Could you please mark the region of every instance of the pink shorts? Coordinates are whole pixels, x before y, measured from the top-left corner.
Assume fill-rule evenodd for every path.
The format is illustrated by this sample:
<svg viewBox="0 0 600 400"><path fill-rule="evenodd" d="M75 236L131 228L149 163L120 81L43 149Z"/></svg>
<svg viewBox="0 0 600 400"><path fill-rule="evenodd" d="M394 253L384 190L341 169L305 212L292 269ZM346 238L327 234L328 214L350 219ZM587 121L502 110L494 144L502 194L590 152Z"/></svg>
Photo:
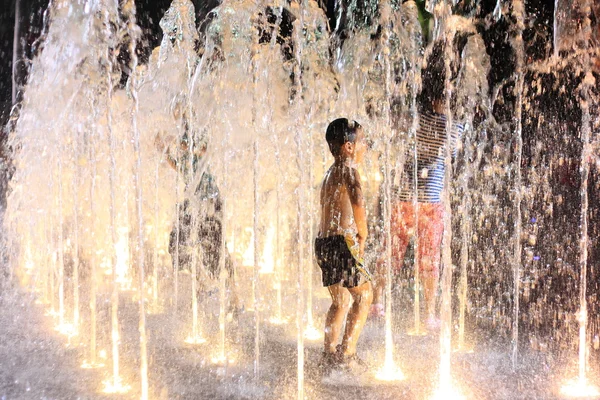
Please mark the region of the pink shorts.
<svg viewBox="0 0 600 400"><path fill-rule="evenodd" d="M412 202L397 202L392 205L391 219L392 253L392 268L399 270L402 266L405 254L410 238L414 236L418 229L417 258L420 272L432 272L437 275L439 269L441 248L444 226L444 207L442 203L418 203L418 221L416 221L415 214L415 208Z"/></svg>

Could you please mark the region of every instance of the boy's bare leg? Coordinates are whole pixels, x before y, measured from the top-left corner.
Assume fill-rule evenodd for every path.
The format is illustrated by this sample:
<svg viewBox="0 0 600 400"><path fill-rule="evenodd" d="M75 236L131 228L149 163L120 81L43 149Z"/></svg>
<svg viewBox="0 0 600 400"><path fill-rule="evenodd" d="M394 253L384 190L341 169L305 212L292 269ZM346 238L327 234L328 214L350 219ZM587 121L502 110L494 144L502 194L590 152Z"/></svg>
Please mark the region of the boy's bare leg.
<svg viewBox="0 0 600 400"><path fill-rule="evenodd" d="M325 324L324 345L324 351L328 353L335 353L337 345L344 321L348 312L351 297L347 289L342 286L338 283L327 287L332 299L332 303L328 311Z"/></svg>
<svg viewBox="0 0 600 400"><path fill-rule="evenodd" d="M238 288L236 278L236 267L233 260L228 252L225 252L225 273L227 274L225 280L226 288L228 292L229 296L228 312L233 312L234 315L240 312L242 307L239 297L238 292ZM221 274L224 271L220 271Z"/></svg>
<svg viewBox="0 0 600 400"><path fill-rule="evenodd" d="M356 353L356 349L357 343L367 318L370 305L371 305L373 297L373 292L371 282L366 282L361 285L353 288L348 288L349 291L354 301L348 315L345 332L342 343L342 350L344 355L352 355Z"/></svg>

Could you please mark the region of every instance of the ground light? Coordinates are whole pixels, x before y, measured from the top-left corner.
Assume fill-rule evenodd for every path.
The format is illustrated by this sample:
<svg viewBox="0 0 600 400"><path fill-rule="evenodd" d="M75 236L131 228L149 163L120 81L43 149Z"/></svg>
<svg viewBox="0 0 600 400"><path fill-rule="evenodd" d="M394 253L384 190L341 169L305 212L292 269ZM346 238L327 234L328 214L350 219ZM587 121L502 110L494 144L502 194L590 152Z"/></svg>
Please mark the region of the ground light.
<svg viewBox="0 0 600 400"><path fill-rule="evenodd" d="M584 378L578 378L568 382L561 387L560 394L566 397L573 398L596 398L600 395L600 391L597 387L592 385Z"/></svg>
<svg viewBox="0 0 600 400"><path fill-rule="evenodd" d="M395 363L392 358L388 358L386 354L385 364L375 373L375 378L382 381L401 381L406 379L405 375Z"/></svg>
<svg viewBox="0 0 600 400"><path fill-rule="evenodd" d="M103 381L104 386L103 393L112 394L122 394L127 393L131 390L131 386L123 383L120 377L116 377L115 379L110 379Z"/></svg>
<svg viewBox="0 0 600 400"><path fill-rule="evenodd" d="M84 360L81 366L81 368L86 369L96 369L105 367L105 364L102 362L97 362L99 361L92 362L85 360ZM106 360L107 356L107 354L106 350L100 350L98 354L101 359Z"/></svg>
<svg viewBox="0 0 600 400"><path fill-rule="evenodd" d="M59 333L68 337L69 338L71 338L78 335L78 331L74 325L70 323L61 323L63 324L59 324L53 329Z"/></svg>
<svg viewBox="0 0 600 400"><path fill-rule="evenodd" d="M211 360L212 364L219 365L231 365L236 363L236 358L230 355L226 354L218 354L211 358Z"/></svg>
<svg viewBox="0 0 600 400"><path fill-rule="evenodd" d="M304 333L304 338L311 341L318 341L323 339L324 337L323 331L317 328L313 325L309 325L305 328Z"/></svg>
<svg viewBox="0 0 600 400"><path fill-rule="evenodd" d="M98 363L100 362L93 363L89 362L86 360L84 360L81 366L82 369L95 369L102 368L106 365L103 363Z"/></svg>
<svg viewBox="0 0 600 400"><path fill-rule="evenodd" d="M199 335L194 336L190 335L185 339L185 343L196 345L202 344L206 342L206 340L203 336Z"/></svg>
<svg viewBox="0 0 600 400"><path fill-rule="evenodd" d="M269 322L274 325L283 325L288 323L288 318L287 318L276 316L269 318Z"/></svg>
<svg viewBox="0 0 600 400"><path fill-rule="evenodd" d="M464 400L466 399L464 395L457 388L450 384L441 385L435 392L431 400Z"/></svg>

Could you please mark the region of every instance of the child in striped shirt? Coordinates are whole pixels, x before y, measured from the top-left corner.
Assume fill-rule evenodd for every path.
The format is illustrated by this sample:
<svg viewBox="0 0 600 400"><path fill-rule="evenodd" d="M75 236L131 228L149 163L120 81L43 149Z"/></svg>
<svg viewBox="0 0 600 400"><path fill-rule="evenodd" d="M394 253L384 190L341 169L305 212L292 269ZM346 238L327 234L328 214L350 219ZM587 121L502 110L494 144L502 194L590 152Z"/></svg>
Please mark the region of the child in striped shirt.
<svg viewBox="0 0 600 400"><path fill-rule="evenodd" d="M442 202L442 192L444 188L446 146L454 153L462 134L463 128L461 124L453 123L449 133L447 129L447 118L445 114L445 74L441 46L432 52L429 67L423 71L423 88L419 97L420 105L415 143L406 147L402 174L397 174L392 184L391 233L392 239L392 267L396 270L401 268L410 238L415 237L416 251L415 257L419 270L424 292L427 319L426 324L428 328L433 329L439 324L435 310L439 271L441 244L444 227L444 206ZM382 270L385 260L379 259L379 270L375 283L374 299L371 314L377 316L383 316L382 292L385 285L385 275Z"/></svg>

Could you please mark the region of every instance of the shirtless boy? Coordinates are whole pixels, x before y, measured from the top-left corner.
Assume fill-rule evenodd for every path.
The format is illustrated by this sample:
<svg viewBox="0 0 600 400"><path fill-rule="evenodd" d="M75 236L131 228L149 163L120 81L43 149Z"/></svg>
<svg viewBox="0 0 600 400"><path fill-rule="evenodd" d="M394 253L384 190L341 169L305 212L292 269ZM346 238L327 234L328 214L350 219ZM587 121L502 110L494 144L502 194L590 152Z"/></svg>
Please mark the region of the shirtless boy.
<svg viewBox="0 0 600 400"><path fill-rule="evenodd" d="M318 237L315 241L315 255L322 271L323 285L328 288L332 301L326 318L323 361L321 366L328 368L342 365L353 369L357 366L364 367L364 363L356 355L357 342L365 323L372 300L371 276L363 265L364 248L367 235L367 224L365 206L357 165L362 162L366 149L366 140L362 127L356 122L341 117L330 123L326 132L326 139L335 161L326 174L323 181L320 195L321 217ZM338 342L346 316L347 320L341 346ZM351 298L353 302L350 308Z"/></svg>

